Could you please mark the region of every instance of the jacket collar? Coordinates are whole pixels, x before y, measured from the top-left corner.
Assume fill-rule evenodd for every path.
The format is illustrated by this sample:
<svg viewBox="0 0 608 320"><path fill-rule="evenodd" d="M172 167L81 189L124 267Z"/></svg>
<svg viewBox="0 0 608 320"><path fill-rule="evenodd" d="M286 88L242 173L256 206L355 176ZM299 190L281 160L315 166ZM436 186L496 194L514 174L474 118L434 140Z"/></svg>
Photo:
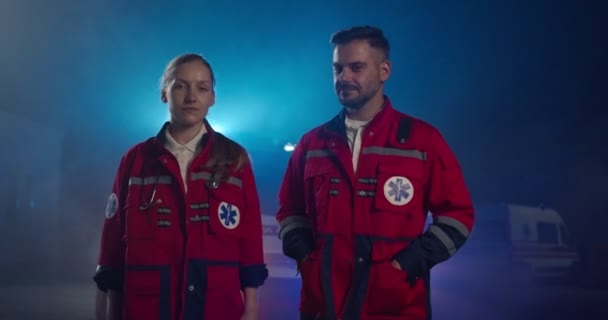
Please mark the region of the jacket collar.
<svg viewBox="0 0 608 320"><path fill-rule="evenodd" d="M384 101L383 105L381 109L370 122L367 126L368 130L376 130L390 123L390 119L393 118L394 113L394 109L388 97L384 95ZM341 136L345 136L346 128L345 124L346 112L346 108L343 108L340 113L333 118L324 125L324 129L329 132L340 135Z"/></svg>

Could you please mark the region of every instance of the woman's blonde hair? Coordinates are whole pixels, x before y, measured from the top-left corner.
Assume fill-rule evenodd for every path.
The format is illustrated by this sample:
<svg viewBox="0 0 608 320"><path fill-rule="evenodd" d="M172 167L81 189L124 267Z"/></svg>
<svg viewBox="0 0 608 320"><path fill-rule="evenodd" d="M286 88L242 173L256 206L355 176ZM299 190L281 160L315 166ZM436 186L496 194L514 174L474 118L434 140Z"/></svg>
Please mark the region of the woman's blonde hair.
<svg viewBox="0 0 608 320"><path fill-rule="evenodd" d="M212 146L211 154L209 159L204 166L212 171L215 178L223 182L227 180L231 171L239 171L248 160L248 156L244 148L237 143L219 133L214 133L214 141ZM164 71L160 82L161 90L166 89L170 82L175 79L176 70L181 64L198 61L204 64L210 71L213 88L215 85L215 78L210 63L201 55L193 53L187 53L176 57L169 62Z"/></svg>

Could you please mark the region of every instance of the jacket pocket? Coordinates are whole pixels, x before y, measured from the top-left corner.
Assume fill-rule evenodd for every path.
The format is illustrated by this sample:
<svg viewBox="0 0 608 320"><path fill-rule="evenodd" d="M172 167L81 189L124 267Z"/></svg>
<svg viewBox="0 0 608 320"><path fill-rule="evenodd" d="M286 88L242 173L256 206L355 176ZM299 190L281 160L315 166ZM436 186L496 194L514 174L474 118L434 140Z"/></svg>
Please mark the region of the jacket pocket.
<svg viewBox="0 0 608 320"><path fill-rule="evenodd" d="M211 234L232 239L236 238L240 238L242 227L242 216L245 212L244 201L244 195L241 187L227 183L222 183L218 189L209 189L209 222Z"/></svg>
<svg viewBox="0 0 608 320"><path fill-rule="evenodd" d="M214 259L230 261L237 261L240 255L240 251L242 236L246 229L243 225L244 221L243 216L246 212L242 191L235 186L232 188L221 188L209 190L209 204L208 213L209 215L208 228L205 232L208 234L202 240L202 246L201 250L203 255Z"/></svg>
<svg viewBox="0 0 608 320"><path fill-rule="evenodd" d="M321 259L317 252L312 252L304 261L300 262L299 267L302 279L301 302L301 310L314 315L324 309L324 303L322 291L321 266Z"/></svg>
<svg viewBox="0 0 608 320"><path fill-rule="evenodd" d="M156 212L161 193L156 185L133 185L129 187L125 205L123 209L126 214L126 234L128 239L154 239L157 226Z"/></svg>
<svg viewBox="0 0 608 320"><path fill-rule="evenodd" d="M169 266L154 266L156 265L144 266L129 266L126 271L125 280L124 305L124 311L127 319L136 319L169 320L171 304L170 299Z"/></svg>
<svg viewBox="0 0 608 320"><path fill-rule="evenodd" d="M240 291L212 290L208 290L205 295L205 307L204 309L205 319L240 320L244 309L243 297Z"/></svg>
<svg viewBox="0 0 608 320"><path fill-rule="evenodd" d="M399 270L392 266L390 262L387 261L378 263L372 265L370 284L368 288L366 301L363 312L366 316L375 317L382 317L382 319L405 319L406 315L408 319L419 320L426 319L426 291L423 279L418 279L414 287L410 287L406 279L407 275L405 271Z"/></svg>
<svg viewBox="0 0 608 320"><path fill-rule="evenodd" d="M374 208L372 216L372 232L376 235L394 239L401 237L408 238L413 238L419 234L424 226L426 216L422 205L424 196L422 179L423 175L422 164L409 166L406 164L402 165L388 164L380 164L378 168L378 181L374 203Z"/></svg>
<svg viewBox="0 0 608 320"><path fill-rule="evenodd" d="M239 272L238 262L214 263L208 262L206 267L207 277L207 287L205 293L204 303L205 307L205 319L216 319L239 320L243 312L243 300L240 289Z"/></svg>
<svg viewBox="0 0 608 320"><path fill-rule="evenodd" d="M400 213L404 213L421 207L418 205L422 203L423 193L422 187L423 169L422 165L412 165L380 164L378 168L378 174L377 195L375 199L375 206L380 211L386 211Z"/></svg>
<svg viewBox="0 0 608 320"><path fill-rule="evenodd" d="M323 233L331 229L329 225L328 216L333 209L332 206L335 201L334 198L339 196L339 179L332 168L331 164L326 161L316 163L307 163L304 174L305 182L305 193L307 210L317 228L317 231Z"/></svg>

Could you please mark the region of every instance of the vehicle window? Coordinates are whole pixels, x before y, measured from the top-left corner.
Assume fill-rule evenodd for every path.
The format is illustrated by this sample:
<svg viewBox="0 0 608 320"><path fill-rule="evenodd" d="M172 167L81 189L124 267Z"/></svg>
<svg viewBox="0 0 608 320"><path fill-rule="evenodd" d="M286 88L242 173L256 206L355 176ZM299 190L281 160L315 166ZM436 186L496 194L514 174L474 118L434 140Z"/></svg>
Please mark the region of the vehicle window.
<svg viewBox="0 0 608 320"><path fill-rule="evenodd" d="M538 239L539 243L550 244L558 244L558 232L557 225L553 223L539 222L537 224L537 229Z"/></svg>
<svg viewBox="0 0 608 320"><path fill-rule="evenodd" d="M562 244L567 245L571 245L571 240L568 232L565 226L566 225L560 224L560 233Z"/></svg>

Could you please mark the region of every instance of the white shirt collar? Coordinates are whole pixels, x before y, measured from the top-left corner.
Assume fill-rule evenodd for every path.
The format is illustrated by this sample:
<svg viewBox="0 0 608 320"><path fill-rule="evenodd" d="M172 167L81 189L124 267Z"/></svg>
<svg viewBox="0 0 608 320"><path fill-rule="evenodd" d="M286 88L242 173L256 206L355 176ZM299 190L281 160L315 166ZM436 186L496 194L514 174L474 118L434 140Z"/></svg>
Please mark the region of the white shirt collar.
<svg viewBox="0 0 608 320"><path fill-rule="evenodd" d="M169 127L165 130L166 142L165 147L172 153L185 151L181 148L184 148L192 153L196 152L200 144L200 142L204 134L208 133L204 124L197 134L188 142L184 144L179 143L171 136L170 132Z"/></svg>
<svg viewBox="0 0 608 320"><path fill-rule="evenodd" d="M372 119L364 121L359 120L355 120L351 119L347 116L346 118L345 116L345 124L347 128L354 129L359 129L359 128L367 126L371 121Z"/></svg>

